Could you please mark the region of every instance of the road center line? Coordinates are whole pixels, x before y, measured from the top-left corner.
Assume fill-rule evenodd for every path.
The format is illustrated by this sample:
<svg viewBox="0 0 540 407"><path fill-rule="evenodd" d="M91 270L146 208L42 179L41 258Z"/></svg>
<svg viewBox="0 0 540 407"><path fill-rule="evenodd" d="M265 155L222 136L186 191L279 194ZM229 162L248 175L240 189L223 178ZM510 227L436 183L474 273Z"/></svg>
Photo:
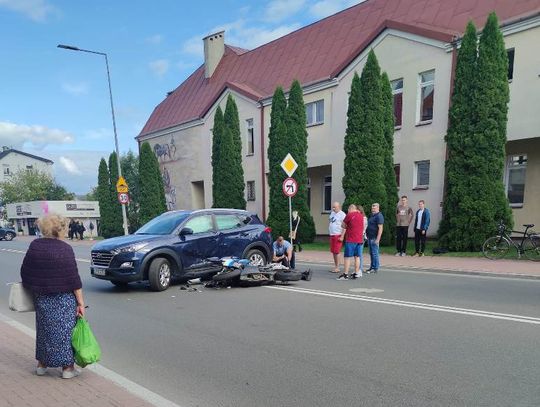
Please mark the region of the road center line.
<svg viewBox="0 0 540 407"><path fill-rule="evenodd" d="M1 248L0 251L11 252L11 253L26 254L26 251L23 251L15 249L11 249ZM76 261L80 262L89 263L90 263L90 260L81 258L76 258Z"/></svg>
<svg viewBox="0 0 540 407"><path fill-rule="evenodd" d="M372 302L409 308L423 309L427 310L450 313L511 321L531 324L536 325L540 325L540 318L519 315L509 314L478 310L445 306L441 305L415 302L406 301L359 295L327 291L294 287L274 286L266 286L266 288L304 294L358 301Z"/></svg>

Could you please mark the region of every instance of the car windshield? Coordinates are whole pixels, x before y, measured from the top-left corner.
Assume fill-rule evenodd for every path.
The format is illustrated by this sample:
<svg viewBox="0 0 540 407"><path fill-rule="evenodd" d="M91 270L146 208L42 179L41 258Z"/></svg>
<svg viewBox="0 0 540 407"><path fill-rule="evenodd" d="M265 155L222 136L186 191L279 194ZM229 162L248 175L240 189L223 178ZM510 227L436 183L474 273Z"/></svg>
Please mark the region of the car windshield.
<svg viewBox="0 0 540 407"><path fill-rule="evenodd" d="M188 217L189 213L184 212L180 213L176 212L171 212L160 215L147 223L135 232L136 235L165 235L170 234Z"/></svg>

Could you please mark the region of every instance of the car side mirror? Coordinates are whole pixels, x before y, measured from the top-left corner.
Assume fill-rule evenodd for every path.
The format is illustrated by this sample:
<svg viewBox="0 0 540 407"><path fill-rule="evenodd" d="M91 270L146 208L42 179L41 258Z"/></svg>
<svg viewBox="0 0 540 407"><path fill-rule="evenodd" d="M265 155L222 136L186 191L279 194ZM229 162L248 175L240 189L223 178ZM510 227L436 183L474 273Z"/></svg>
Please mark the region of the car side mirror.
<svg viewBox="0 0 540 407"><path fill-rule="evenodd" d="M179 234L181 236L191 235L193 234L193 230L190 228L184 227L186 228L182 228Z"/></svg>

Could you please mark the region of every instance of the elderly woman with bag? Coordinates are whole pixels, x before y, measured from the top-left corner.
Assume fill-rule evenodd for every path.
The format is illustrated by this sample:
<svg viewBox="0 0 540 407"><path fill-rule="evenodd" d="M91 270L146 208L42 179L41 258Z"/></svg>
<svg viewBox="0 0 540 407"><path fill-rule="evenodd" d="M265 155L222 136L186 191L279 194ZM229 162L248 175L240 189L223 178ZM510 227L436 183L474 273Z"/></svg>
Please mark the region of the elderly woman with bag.
<svg viewBox="0 0 540 407"><path fill-rule="evenodd" d="M45 375L49 367L62 367L62 378L69 379L76 376L80 373L74 368L74 357L71 343L72 333L77 317L84 316L84 303L82 291L82 285L72 247L62 240L67 231L67 220L60 216L51 214L38 220L38 225L44 237L32 241L24 259L21 269L22 285L33 293L36 313L36 358L38 362L36 374L40 376Z"/></svg>

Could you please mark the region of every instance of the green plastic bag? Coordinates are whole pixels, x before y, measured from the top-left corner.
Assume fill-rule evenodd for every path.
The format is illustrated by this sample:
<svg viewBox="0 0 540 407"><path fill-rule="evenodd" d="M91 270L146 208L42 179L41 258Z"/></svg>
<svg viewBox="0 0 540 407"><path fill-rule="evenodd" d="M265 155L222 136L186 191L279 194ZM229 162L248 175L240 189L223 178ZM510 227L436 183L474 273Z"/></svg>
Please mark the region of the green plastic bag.
<svg viewBox="0 0 540 407"><path fill-rule="evenodd" d="M89 326L88 322L83 318L78 318L72 334L72 346L74 350L74 355L75 361L80 367L84 367L90 364L98 362L101 357L101 350L99 345Z"/></svg>

